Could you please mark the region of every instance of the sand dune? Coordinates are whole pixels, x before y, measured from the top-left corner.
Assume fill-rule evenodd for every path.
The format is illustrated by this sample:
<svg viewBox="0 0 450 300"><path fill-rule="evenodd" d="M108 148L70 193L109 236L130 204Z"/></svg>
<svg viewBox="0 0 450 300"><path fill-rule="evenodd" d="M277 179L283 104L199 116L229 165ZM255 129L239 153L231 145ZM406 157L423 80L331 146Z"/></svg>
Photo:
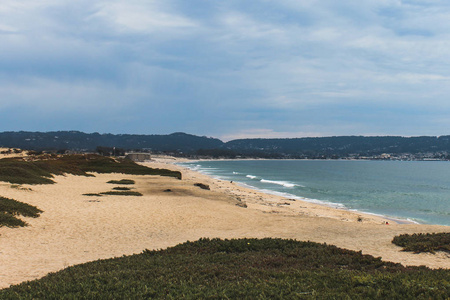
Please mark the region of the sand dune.
<svg viewBox="0 0 450 300"><path fill-rule="evenodd" d="M448 232L450 228L445 226L384 224L386 220L373 216L335 209L304 202L291 200L250 190L229 182L216 180L195 172L170 164L174 160L167 158L160 158L145 165L181 170L183 174L183 180L156 176L134 176L118 174L98 174L94 177L72 176L58 176L54 185L22 186L33 190L20 190L7 183L0 183L0 195L34 205L45 212L37 219L25 218L30 226L23 228L0 228L0 288L38 278L72 265L95 260L139 253L146 249L161 249L189 240L194 240L204 237L236 238L243 237L276 237L323 242L381 257L385 260L411 265L425 265L435 268L441 267L450 268L450 257L446 254L414 254L403 252L390 242L394 236L403 233L426 232ZM108 184L109 179L135 179L134 190L141 192L145 196L82 196L86 193L98 193L110 190L114 185ZM210 185L210 191L193 185L198 182Z"/></svg>

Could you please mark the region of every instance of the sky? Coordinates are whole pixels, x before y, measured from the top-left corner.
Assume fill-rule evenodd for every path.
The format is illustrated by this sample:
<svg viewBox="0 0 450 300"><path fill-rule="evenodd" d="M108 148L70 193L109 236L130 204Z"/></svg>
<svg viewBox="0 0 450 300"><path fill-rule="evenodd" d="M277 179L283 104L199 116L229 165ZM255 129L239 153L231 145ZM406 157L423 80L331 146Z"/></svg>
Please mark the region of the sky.
<svg viewBox="0 0 450 300"><path fill-rule="evenodd" d="M123 1L77 0L2 0L0 4L0 131L44 131L77 130L89 133L167 134L177 132L216 137L226 141L238 138L269 138L347 135L396 135L409 136L450 134L450 2L445 0L351 0L256 0L246 1L224 0L133 0Z"/></svg>

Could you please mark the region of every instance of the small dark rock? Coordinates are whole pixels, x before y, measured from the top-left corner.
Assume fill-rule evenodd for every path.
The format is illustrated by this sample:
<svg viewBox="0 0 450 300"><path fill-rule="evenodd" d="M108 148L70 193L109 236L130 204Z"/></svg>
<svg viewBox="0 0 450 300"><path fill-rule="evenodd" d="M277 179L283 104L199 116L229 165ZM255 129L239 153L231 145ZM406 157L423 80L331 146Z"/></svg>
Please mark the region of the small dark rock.
<svg viewBox="0 0 450 300"><path fill-rule="evenodd" d="M197 186L201 188L206 190L210 190L210 189L209 185L208 185L201 183L195 183L194 186Z"/></svg>
<svg viewBox="0 0 450 300"><path fill-rule="evenodd" d="M237 206L244 208L247 208L247 204L244 202L240 202L236 203L236 207Z"/></svg>

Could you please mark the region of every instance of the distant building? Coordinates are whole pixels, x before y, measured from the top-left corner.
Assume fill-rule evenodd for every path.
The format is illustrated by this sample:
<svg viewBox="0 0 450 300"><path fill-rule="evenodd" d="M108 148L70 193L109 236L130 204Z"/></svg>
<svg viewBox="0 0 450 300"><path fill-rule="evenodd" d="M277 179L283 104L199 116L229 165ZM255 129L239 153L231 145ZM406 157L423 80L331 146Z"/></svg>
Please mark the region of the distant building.
<svg viewBox="0 0 450 300"><path fill-rule="evenodd" d="M379 156L383 159L390 159L391 157L391 155L387 153L383 153Z"/></svg>
<svg viewBox="0 0 450 300"><path fill-rule="evenodd" d="M143 162L147 160L151 160L151 155L148 153L128 153L127 155L126 153L126 158L136 162Z"/></svg>

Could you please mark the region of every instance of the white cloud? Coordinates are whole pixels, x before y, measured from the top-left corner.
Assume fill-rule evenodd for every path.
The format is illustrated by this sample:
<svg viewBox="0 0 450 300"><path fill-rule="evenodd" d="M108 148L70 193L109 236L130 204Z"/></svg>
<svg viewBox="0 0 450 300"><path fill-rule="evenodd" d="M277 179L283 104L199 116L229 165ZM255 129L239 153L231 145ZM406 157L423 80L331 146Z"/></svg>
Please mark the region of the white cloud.
<svg viewBox="0 0 450 300"><path fill-rule="evenodd" d="M270 23L263 22L254 19L250 16L240 12L228 12L221 17L222 25L224 26L225 32L230 33L232 38L236 38L237 40L250 42L252 39L258 40L258 39L275 41L280 41L281 37L284 36L284 30L281 29L281 27Z"/></svg>
<svg viewBox="0 0 450 300"><path fill-rule="evenodd" d="M14 33L18 31L18 29L12 26L6 25L4 25L0 24L0 34L3 33Z"/></svg>
<svg viewBox="0 0 450 300"><path fill-rule="evenodd" d="M132 89L120 89L110 85L106 85L101 82L92 81L86 82L63 82L38 78L29 78L20 82L11 82L0 85L0 98L3 99L0 103L0 110L17 106L21 107L25 110L33 110L36 112L54 113L70 111L76 113L87 111L105 111L121 109L129 105L133 105L134 99L139 96L139 91Z"/></svg>
<svg viewBox="0 0 450 300"><path fill-rule="evenodd" d="M185 29L189 29L197 26L196 22L185 17L172 13L164 6L164 2L158 1L135 1L106 1L99 5L97 5L99 8L98 12L90 17L94 19L99 18L109 22L120 32L126 33L127 31L131 32L146 33L153 33L162 30Z"/></svg>
<svg viewBox="0 0 450 300"><path fill-rule="evenodd" d="M125 101L135 101L150 107L155 103L162 108L153 114L164 114L164 109L178 112L179 127L185 126L189 116L182 111L189 112L200 130L214 130L205 124L213 116L225 123L239 123L241 128L267 128L249 135L277 136L327 132L327 128L295 130L301 117L284 122L279 115L267 113L272 111L301 115L313 108L333 118L336 106L351 107L359 104L369 110L374 108L411 107L418 111L431 103L438 112L450 108L447 97L449 93L450 45L450 5L443 1L368 0L363 2L326 0L322 1L258 1L253 4L230 1L207 2L194 0L189 4L180 0L155 1L65 1L61 0L33 1L17 1L5 0L0 7L0 98L0 104L51 107L54 111L84 107L98 109L107 103L115 103L118 112ZM235 116L245 119L250 115L255 116L250 127ZM350 132L353 127L339 127ZM350 123L361 125L353 118ZM261 111L266 112L263 117L258 116Z"/></svg>

